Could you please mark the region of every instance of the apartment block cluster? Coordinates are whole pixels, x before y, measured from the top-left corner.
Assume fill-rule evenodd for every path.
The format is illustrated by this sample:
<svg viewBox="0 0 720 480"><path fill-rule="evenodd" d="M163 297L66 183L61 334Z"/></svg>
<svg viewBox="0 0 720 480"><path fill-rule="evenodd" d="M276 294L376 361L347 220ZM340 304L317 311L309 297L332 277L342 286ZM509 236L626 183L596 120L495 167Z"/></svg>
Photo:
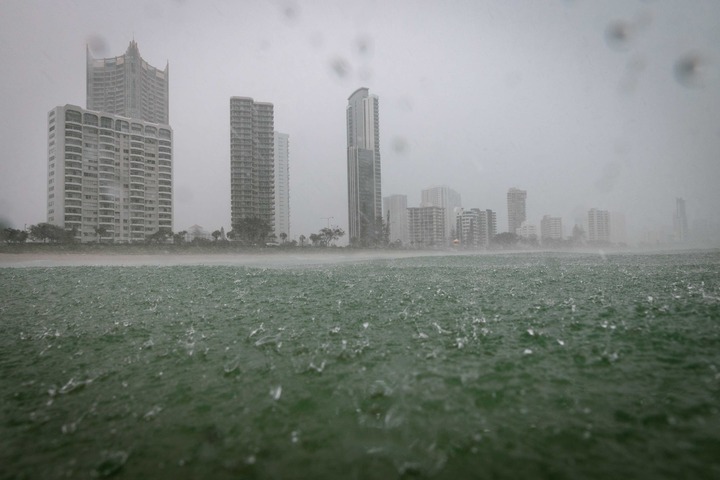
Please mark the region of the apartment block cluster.
<svg viewBox="0 0 720 480"><path fill-rule="evenodd" d="M487 249L497 234L497 213L491 209L463 208L460 194L446 186L436 186L421 190L421 207L407 207L407 195L391 195L383 198L385 218L388 225L390 242L416 248L434 248L452 246L467 249ZM543 215L539 229L527 221L526 207L527 191L511 187L507 192L508 232L523 240L544 245L556 245L566 238L561 217ZM624 216L593 208L588 211L587 218L576 227L580 242L594 245L611 244L621 244L625 242Z"/></svg>
<svg viewBox="0 0 720 480"><path fill-rule="evenodd" d="M124 55L108 58L94 58L87 49L87 95L85 108L69 104L52 109L48 115L48 151L47 222L74 232L76 239L83 242L97 241L118 243L141 242L162 229L173 231L173 130L169 124L169 64L163 70L152 66L141 57L137 43L132 40ZM260 218L272 227L272 233L290 235L289 184L289 135L274 131L273 105L242 97L232 97L230 101L231 147L231 225L246 217ZM202 237L203 232L198 228L195 234Z"/></svg>

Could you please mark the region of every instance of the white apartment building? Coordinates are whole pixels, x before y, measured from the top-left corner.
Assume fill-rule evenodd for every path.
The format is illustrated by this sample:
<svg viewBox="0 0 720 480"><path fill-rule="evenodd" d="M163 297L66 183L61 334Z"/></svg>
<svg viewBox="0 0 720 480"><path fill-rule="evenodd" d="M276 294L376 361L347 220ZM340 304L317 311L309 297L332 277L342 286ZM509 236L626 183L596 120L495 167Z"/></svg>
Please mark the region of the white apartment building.
<svg viewBox="0 0 720 480"><path fill-rule="evenodd" d="M76 239L83 241L132 242L141 241L161 228L172 229L173 221L172 183L173 171L173 133L170 125L152 123L102 112L90 111L71 104L52 109L48 115L48 157L47 222L76 232Z"/></svg>
<svg viewBox="0 0 720 480"><path fill-rule="evenodd" d="M421 190L421 202L420 207L428 207L433 206L443 208L445 213L444 226L444 236L449 242L456 227L456 215L462 207L461 197L459 193L446 186L434 186Z"/></svg>
<svg viewBox="0 0 720 480"><path fill-rule="evenodd" d="M285 238L290 238L290 194L289 171L289 135L284 133L274 132L274 154L275 162L274 167L275 189L275 233L280 241L280 235L284 233L287 237Z"/></svg>
<svg viewBox="0 0 720 480"><path fill-rule="evenodd" d="M476 208L468 210L462 210L456 214L456 238L462 248L487 248L496 233L496 213L491 210L483 210Z"/></svg>
<svg viewBox="0 0 720 480"><path fill-rule="evenodd" d="M417 248L440 247L445 247L447 244L447 239L444 234L445 230L445 212L442 207L432 206L426 207L412 207L407 209L408 213L408 218L410 242L410 246Z"/></svg>
<svg viewBox="0 0 720 480"><path fill-rule="evenodd" d="M275 233L274 218L275 214L274 143L274 108L272 103L256 102L250 97L230 97L230 131L231 197L231 224L233 228L243 219L257 218L264 221L271 227L271 231Z"/></svg>
<svg viewBox="0 0 720 480"><path fill-rule="evenodd" d="M610 243L610 216L608 210L601 210L593 208L588 211L588 242L593 243Z"/></svg>
<svg viewBox="0 0 720 480"><path fill-rule="evenodd" d="M537 226L524 221L521 225L516 231L515 233L519 236L525 239L533 239L537 240L538 238Z"/></svg>
<svg viewBox="0 0 720 480"><path fill-rule="evenodd" d="M541 232L541 242L552 241L558 241L563 239L563 230L561 217L553 217L545 214L541 220L540 228Z"/></svg>

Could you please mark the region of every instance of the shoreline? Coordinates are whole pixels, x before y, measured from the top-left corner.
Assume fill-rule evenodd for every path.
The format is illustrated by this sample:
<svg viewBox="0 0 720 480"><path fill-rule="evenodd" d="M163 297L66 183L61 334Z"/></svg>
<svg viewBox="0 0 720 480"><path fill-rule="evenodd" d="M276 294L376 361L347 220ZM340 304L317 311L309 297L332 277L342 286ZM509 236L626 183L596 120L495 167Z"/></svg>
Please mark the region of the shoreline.
<svg viewBox="0 0 720 480"><path fill-rule="evenodd" d="M278 249L267 250L221 251L205 251L201 252L164 250L151 252L143 251L128 252L108 251L69 251L47 250L32 252L0 252L0 268L37 268L87 266L245 266L263 268L305 267L382 260L392 260L422 257L488 256L505 255L585 255L602 257L631 254L642 255L655 255L678 254L695 252L720 253L720 248L673 250L665 249L649 250L627 249L521 250L496 250L482 251L460 250L356 250L337 248L323 249L307 248L290 250Z"/></svg>

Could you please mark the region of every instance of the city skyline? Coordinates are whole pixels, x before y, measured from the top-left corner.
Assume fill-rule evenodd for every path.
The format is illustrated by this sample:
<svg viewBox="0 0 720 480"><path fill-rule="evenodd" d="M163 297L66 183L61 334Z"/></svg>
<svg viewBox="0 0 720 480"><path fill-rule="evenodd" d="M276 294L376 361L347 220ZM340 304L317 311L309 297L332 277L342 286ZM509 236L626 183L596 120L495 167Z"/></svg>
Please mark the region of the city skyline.
<svg viewBox="0 0 720 480"><path fill-rule="evenodd" d="M323 228L330 216L341 228L348 213L342 114L347 93L362 84L382 98L381 154L383 159L382 190L408 194L408 205L418 205L420 191L428 185L445 184L461 193L465 204L493 208L504 224L503 199L508 186L519 185L533 196L526 215L535 224L545 214L561 217L568 228L583 221L589 207L626 212L629 235L636 240L640 229L671 226L676 197L685 198L689 231L699 220L710 233L720 221L716 208L720 195L714 187L720 175L714 152L720 151L720 113L709 107L718 103L719 4L699 1L691 11L671 2L562 2L540 6L529 1L514 9L502 2L448 6L402 2L372 5L362 2L328 8L328 3L293 2L287 7L250 1L242 8L221 3L131 2L123 6L90 2L40 3L31 1L0 5L0 56L9 73L1 82L0 108L5 112L0 182L0 216L15 227L39 222L45 217L46 113L56 105L81 104L87 92L84 80L87 47L93 58L104 58L125 50L133 37L140 43L144 56L152 65L172 64L173 82L169 84L174 135L175 230L199 224L210 231L228 225L230 185L227 178L227 98L238 93L272 101L280 112L276 128L293 136L292 192L293 237ZM114 20L100 34L97 27L106 16ZM627 27L623 38L612 35L618 25ZM394 19L408 20L399 30ZM202 88L204 80L214 83L211 89Z"/></svg>

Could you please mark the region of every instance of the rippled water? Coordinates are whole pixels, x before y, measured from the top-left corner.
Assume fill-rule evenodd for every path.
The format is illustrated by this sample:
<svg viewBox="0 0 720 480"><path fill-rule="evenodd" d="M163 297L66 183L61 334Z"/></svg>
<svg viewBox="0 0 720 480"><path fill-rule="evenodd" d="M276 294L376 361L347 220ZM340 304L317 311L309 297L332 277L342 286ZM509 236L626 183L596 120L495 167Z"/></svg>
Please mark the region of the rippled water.
<svg viewBox="0 0 720 480"><path fill-rule="evenodd" d="M531 254L413 258L270 269L222 266L0 268L0 478L380 478L720 478L720 256L718 252L658 255Z"/></svg>

